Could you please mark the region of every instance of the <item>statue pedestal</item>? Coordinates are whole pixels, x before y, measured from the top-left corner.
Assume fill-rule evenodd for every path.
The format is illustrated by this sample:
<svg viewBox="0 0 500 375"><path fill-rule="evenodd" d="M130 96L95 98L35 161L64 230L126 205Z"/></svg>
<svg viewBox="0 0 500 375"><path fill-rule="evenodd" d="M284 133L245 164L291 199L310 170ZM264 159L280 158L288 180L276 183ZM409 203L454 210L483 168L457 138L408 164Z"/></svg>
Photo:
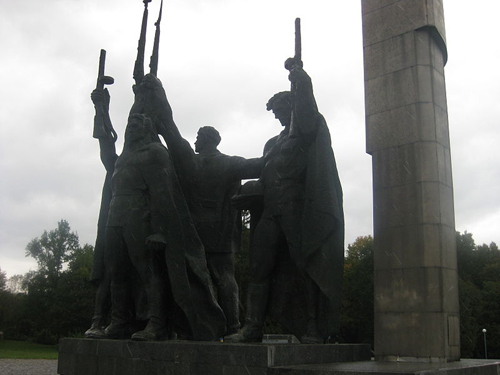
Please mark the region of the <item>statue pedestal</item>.
<svg viewBox="0 0 500 375"><path fill-rule="evenodd" d="M111 340L71 339L61 339L59 346L58 375L135 375L139 374L152 375L166 374L173 375L181 374L219 375L223 374L232 375L262 375L271 374L273 368L285 366L323 364L339 362L369 361L371 356L370 346L366 344L332 344L318 345L296 344L227 344L216 342L173 341L155 342L138 342L127 340Z"/></svg>

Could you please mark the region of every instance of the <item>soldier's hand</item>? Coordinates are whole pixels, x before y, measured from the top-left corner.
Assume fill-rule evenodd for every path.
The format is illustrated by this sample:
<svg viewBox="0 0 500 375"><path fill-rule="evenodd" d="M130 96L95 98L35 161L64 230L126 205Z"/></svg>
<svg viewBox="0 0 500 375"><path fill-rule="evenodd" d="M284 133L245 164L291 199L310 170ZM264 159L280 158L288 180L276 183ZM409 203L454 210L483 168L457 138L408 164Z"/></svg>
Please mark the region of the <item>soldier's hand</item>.
<svg viewBox="0 0 500 375"><path fill-rule="evenodd" d="M149 89L153 89L158 87L162 87L162 84L160 80L155 76L151 74L146 74L148 75L145 75L141 83L141 85Z"/></svg>
<svg viewBox="0 0 500 375"><path fill-rule="evenodd" d="M295 58L290 57L290 58L287 59L284 64L285 68L286 69L290 71L298 67L298 68L302 68L303 67L303 63L301 60L298 66Z"/></svg>
<svg viewBox="0 0 500 375"><path fill-rule="evenodd" d="M146 238L146 245L153 251L160 251L164 249L167 243L167 242L164 235L162 234L157 233L151 235Z"/></svg>
<svg viewBox="0 0 500 375"><path fill-rule="evenodd" d="M109 91L106 89L95 89L91 94L91 99L94 104L95 105L100 104L109 105L110 99Z"/></svg>

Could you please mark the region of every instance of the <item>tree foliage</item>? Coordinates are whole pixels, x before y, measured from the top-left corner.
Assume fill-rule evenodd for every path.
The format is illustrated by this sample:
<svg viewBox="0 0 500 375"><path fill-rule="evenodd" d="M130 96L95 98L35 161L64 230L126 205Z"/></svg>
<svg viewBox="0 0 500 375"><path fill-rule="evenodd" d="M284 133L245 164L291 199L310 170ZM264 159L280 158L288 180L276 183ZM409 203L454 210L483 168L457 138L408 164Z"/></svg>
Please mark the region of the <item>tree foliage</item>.
<svg viewBox="0 0 500 375"><path fill-rule="evenodd" d="M489 245L484 244L477 246L471 233L466 232L457 234L457 251L460 299L461 337L461 357L466 358L485 358L482 328L487 330L487 349L489 358L500 358L500 252L497 245L493 242Z"/></svg>
<svg viewBox="0 0 500 375"><path fill-rule="evenodd" d="M26 292L26 290L23 286L25 277L19 273L8 278L6 285L6 289L13 294L22 293Z"/></svg>
<svg viewBox="0 0 500 375"><path fill-rule="evenodd" d="M38 273L48 279L48 282L56 286L65 263L69 261L74 252L79 248L79 242L78 235L71 231L69 223L64 219L58 222L58 227L48 232L45 230L40 238L36 238L30 241L26 248L26 256L31 256L38 262Z"/></svg>
<svg viewBox="0 0 500 375"><path fill-rule="evenodd" d="M2 291L6 289L7 278L6 273L6 272L1 270L1 267L0 270L0 291Z"/></svg>
<svg viewBox="0 0 500 375"><path fill-rule="evenodd" d="M88 327L92 314L95 289L89 280L92 265L93 247L89 245L80 246L77 234L71 231L69 223L65 220L60 220L56 229L49 231L44 231L42 235L30 241L26 248L26 255L31 256L38 262L38 270L31 271L24 275L15 275L9 279L7 284L9 288L6 296L1 296L0 306L5 306L4 299L8 304L10 312L6 313L0 308L0 329L4 330L8 338L21 339L30 338L39 343L50 344L56 343L59 337L83 333Z"/></svg>
<svg viewBox="0 0 500 375"><path fill-rule="evenodd" d="M23 275L15 275L8 279L0 268L0 328L8 338L25 339L29 338L37 342L54 343L60 337L82 334L88 327L92 313L95 294L95 288L89 281L92 265L93 247L89 245L80 246L77 234L72 232L68 222L62 219L56 228L31 241L26 248L27 255L34 257L38 263L38 269ZM471 233L457 233L457 252L460 296L461 340L462 358L484 358L483 328L487 329L488 358L500 358L500 251L496 243L476 245ZM361 342L373 344L373 303L373 237L361 236L348 246L344 264L343 303L340 338L343 342L356 343ZM245 224L242 235L242 251L236 255L236 272L244 307L247 286L249 281L248 266L250 230ZM265 331L279 333L282 329L268 320Z"/></svg>
<svg viewBox="0 0 500 375"><path fill-rule="evenodd" d="M373 324L374 320L373 315L373 240L372 236L362 236L357 238L353 244L348 245L347 253L345 258L344 265L343 295L342 304L342 315L340 336L344 342L353 343L369 343L373 345Z"/></svg>

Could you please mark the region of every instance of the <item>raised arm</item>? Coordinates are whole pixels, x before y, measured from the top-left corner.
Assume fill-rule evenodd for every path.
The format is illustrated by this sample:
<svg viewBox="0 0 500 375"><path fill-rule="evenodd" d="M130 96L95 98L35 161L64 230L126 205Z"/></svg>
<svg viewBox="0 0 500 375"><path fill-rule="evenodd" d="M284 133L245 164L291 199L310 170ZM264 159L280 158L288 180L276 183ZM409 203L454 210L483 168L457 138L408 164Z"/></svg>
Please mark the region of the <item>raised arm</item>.
<svg viewBox="0 0 500 375"><path fill-rule="evenodd" d="M104 126L104 122L108 120L111 125L111 121L109 115L109 110L110 96L107 89L95 89L91 95L92 102L94 103L96 113L94 119L94 129L93 136L99 140L100 150L100 158L107 172L111 174L114 170L114 167L117 157L115 145L115 138L108 132Z"/></svg>
<svg viewBox="0 0 500 375"><path fill-rule="evenodd" d="M301 134L309 134L316 131L317 121L318 116L320 116L313 92L312 81L308 74L299 66L295 66L290 70L289 79L292 84L292 103L293 113L291 131L292 135L296 136L297 132Z"/></svg>
<svg viewBox="0 0 500 375"><path fill-rule="evenodd" d="M160 81L154 76L149 74L145 76L140 85L134 86L135 97L135 101L130 113L142 113L148 115L152 120L158 132L164 139L172 156L176 165L189 163L193 158L194 152L189 143L182 137L176 124L173 118L173 112L169 103L164 89Z"/></svg>

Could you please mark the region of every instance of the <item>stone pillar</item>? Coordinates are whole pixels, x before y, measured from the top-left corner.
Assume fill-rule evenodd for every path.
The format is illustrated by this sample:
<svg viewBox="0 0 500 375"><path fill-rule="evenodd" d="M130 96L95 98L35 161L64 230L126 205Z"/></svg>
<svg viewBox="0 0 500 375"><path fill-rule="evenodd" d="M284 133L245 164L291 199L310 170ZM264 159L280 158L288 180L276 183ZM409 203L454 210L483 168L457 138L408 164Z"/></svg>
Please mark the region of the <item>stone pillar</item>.
<svg viewBox="0 0 500 375"><path fill-rule="evenodd" d="M362 0L364 57L367 152L372 155L374 203L375 286L375 359L385 361L407 361L446 362L460 359L458 282L451 163L444 70L447 57L442 0Z"/></svg>

